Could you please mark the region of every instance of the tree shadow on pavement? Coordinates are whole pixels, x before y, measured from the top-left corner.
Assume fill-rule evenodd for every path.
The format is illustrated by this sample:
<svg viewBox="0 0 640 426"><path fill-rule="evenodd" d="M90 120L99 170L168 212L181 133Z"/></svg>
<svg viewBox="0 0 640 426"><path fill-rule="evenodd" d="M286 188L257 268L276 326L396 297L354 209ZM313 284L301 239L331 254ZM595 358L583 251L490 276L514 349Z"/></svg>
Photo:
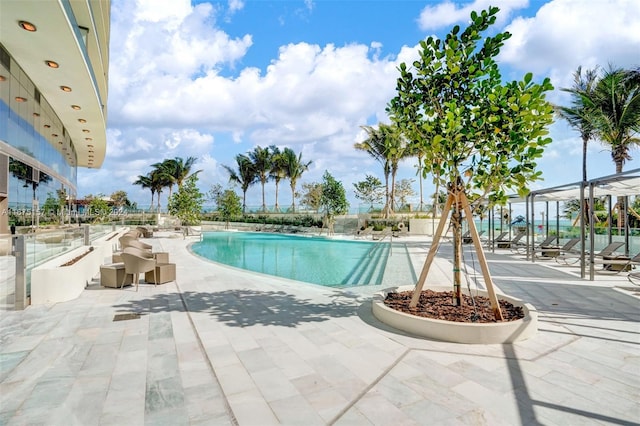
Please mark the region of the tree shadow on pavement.
<svg viewBox="0 0 640 426"><path fill-rule="evenodd" d="M289 327L294 327L304 323L325 321L333 318L355 316L362 301L357 295L340 292L335 292L328 295L328 299L326 303L299 298L283 291L259 291L242 289L216 292L182 292L182 299L189 312L198 313L208 313L213 316L219 321L230 326L245 327L256 325L269 325ZM123 312L146 314L163 312L186 311L179 294L163 294L144 299L136 300L113 306Z"/></svg>

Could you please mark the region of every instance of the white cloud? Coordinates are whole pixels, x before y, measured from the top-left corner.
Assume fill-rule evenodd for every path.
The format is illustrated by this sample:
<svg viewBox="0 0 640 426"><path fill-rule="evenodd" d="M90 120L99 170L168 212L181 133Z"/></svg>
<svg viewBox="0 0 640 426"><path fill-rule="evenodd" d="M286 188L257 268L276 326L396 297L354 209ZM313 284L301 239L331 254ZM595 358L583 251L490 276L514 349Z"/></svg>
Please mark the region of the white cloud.
<svg viewBox="0 0 640 426"><path fill-rule="evenodd" d="M496 6L495 0L476 0L471 3L460 5L447 1L442 2L432 6L426 6L422 11L418 19L418 26L423 30L434 30L451 27L454 24L466 23L470 21L470 15L472 11L480 12L487 9L491 6ZM499 2L500 11L497 16L497 24L500 25L509 18L511 11L517 10L528 6L528 0L511 0L507 2Z"/></svg>
<svg viewBox="0 0 640 426"><path fill-rule="evenodd" d="M567 87L571 85L573 73L577 67L591 68L597 65L607 67L609 63L621 67L640 66L640 2L633 0L601 0L590 2L587 8L582 0L554 0L542 6L533 18L517 18L505 28L513 35L506 43L499 58L501 62L518 69L531 71L537 74L548 74L556 87Z"/></svg>

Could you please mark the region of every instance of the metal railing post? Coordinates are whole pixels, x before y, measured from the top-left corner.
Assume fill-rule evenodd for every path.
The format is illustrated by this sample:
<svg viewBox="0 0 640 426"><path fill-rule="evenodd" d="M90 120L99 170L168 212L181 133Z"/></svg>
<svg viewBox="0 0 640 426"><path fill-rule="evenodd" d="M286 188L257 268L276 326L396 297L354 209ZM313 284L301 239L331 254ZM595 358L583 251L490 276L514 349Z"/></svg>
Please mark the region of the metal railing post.
<svg viewBox="0 0 640 426"><path fill-rule="evenodd" d="M19 310L23 310L28 306L26 277L26 247L24 235L12 235L15 260L15 294L14 309Z"/></svg>

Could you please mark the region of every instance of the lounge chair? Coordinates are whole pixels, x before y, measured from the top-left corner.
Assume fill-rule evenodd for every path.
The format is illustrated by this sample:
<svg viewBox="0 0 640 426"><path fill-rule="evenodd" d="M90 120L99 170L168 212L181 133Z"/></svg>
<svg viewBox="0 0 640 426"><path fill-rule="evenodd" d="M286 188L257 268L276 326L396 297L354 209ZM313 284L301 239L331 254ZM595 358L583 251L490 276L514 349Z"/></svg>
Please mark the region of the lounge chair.
<svg viewBox="0 0 640 426"><path fill-rule="evenodd" d="M624 246L624 242L613 242L607 246L599 252L594 254L594 259L603 259L610 256L614 257L615 250L623 246ZM562 261L566 264L570 264L575 263L579 260L581 256L581 252L570 252L563 256L557 256L555 260ZM589 252L585 252L585 256L589 256Z"/></svg>
<svg viewBox="0 0 640 426"><path fill-rule="evenodd" d="M608 255L601 258L594 259L594 263L598 264L602 264L602 271L618 273L625 271L625 272L630 271L636 266L640 265L640 252L632 257L622 255L618 256L614 255Z"/></svg>
<svg viewBox="0 0 640 426"><path fill-rule="evenodd" d="M555 258L559 256L566 256L576 252L574 252L574 247L580 242L580 238L573 238L569 240L562 246L556 245L540 246L534 249L534 255L538 258L546 259Z"/></svg>
<svg viewBox="0 0 640 426"><path fill-rule="evenodd" d="M640 285L640 272L630 272L627 276L628 280L633 284L636 285Z"/></svg>
<svg viewBox="0 0 640 426"><path fill-rule="evenodd" d="M462 243L464 244L468 244L472 243L472 238L470 234L470 231L466 231L462 236ZM482 236L483 235L485 231L483 230L481 230L478 234L478 236Z"/></svg>
<svg viewBox="0 0 640 426"><path fill-rule="evenodd" d="M526 234L523 232L519 232L513 239L509 240L496 241L497 248L511 248L516 246L519 242Z"/></svg>
<svg viewBox="0 0 640 426"><path fill-rule="evenodd" d="M369 236L370 236L373 230L373 227L368 227L364 229L356 231L355 235L353 236L357 239L365 239Z"/></svg>
<svg viewBox="0 0 640 426"><path fill-rule="evenodd" d="M486 244L490 247L491 246L498 243L498 242L505 241L505 237L508 235L508 231L504 231L506 232L502 232L496 237L492 240L487 240Z"/></svg>
<svg viewBox="0 0 640 426"><path fill-rule="evenodd" d="M540 249L548 248L552 247L552 243L557 239L557 236L550 236L538 244L534 243L532 249L534 251ZM525 254L530 246L526 244L522 244L511 248L515 251L521 254Z"/></svg>

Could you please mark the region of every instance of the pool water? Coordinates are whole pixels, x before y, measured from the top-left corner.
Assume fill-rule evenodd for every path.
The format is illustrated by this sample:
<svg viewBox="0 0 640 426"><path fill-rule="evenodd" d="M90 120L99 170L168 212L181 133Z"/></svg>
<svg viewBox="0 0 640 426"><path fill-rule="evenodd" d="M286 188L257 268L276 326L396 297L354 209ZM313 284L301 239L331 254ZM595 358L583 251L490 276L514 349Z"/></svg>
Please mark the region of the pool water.
<svg viewBox="0 0 640 426"><path fill-rule="evenodd" d="M327 286L349 286L375 284L381 284L383 276L390 244L385 242L380 243L361 241L344 240L316 237L263 233L229 232L212 232L203 234L203 240L190 246L194 253L209 260L251 271Z"/></svg>

